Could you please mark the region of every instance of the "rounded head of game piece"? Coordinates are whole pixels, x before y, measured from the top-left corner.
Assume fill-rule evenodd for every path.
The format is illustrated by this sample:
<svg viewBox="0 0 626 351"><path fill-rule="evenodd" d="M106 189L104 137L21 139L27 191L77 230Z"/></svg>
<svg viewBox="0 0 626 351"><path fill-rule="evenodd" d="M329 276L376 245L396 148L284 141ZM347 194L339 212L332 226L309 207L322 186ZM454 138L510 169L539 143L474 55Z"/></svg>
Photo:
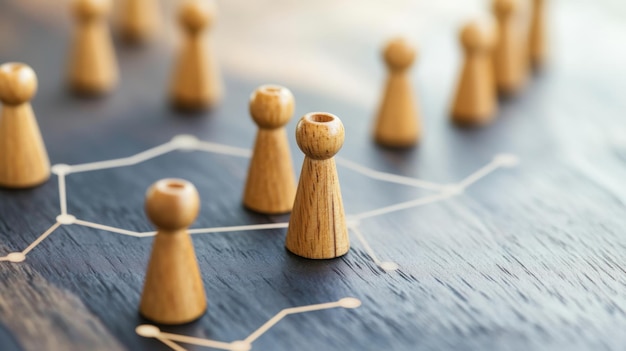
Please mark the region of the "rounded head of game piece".
<svg viewBox="0 0 626 351"><path fill-rule="evenodd" d="M18 105L30 101L36 92L38 84L36 74L28 65L21 63L7 63L0 66L0 99L4 104L13 105Z"/></svg>
<svg viewBox="0 0 626 351"><path fill-rule="evenodd" d="M147 192L145 206L146 212L151 221L160 229L174 231L185 229L193 223L197 216L200 208L200 201L198 193L194 185L186 180L178 179L162 179L153 184Z"/></svg>
<svg viewBox="0 0 626 351"><path fill-rule="evenodd" d="M112 5L112 0L74 0L73 6L73 10L76 17L81 20L89 20L94 18L106 16L110 12Z"/></svg>
<svg viewBox="0 0 626 351"><path fill-rule="evenodd" d="M519 7L519 3L518 0L494 0L493 3L493 9L494 13L498 16L507 16L511 14L516 11Z"/></svg>
<svg viewBox="0 0 626 351"><path fill-rule="evenodd" d="M415 47L410 44L405 38L399 37L393 39L388 42L383 51L383 55L386 65L392 70L403 70L409 68L414 61L417 53Z"/></svg>
<svg viewBox="0 0 626 351"><path fill-rule="evenodd" d="M345 136L344 127L340 119L336 116L332 114L323 112L315 112L304 115L297 124L296 131L296 136L297 144L304 154L310 158L317 160L322 160L331 158L340 150L343 145Z"/></svg>
<svg viewBox="0 0 626 351"><path fill-rule="evenodd" d="M288 123L293 114L294 108L294 98L292 94L287 88L276 85L263 85L255 90L250 96L249 105L250 114L257 125L262 128L273 129L281 127Z"/></svg>
<svg viewBox="0 0 626 351"><path fill-rule="evenodd" d="M477 50L479 49L488 50L495 45L497 33L495 28L491 22L487 20L477 20L470 22L462 28L460 38L461 38L461 42L465 49L472 50Z"/></svg>
<svg viewBox="0 0 626 351"><path fill-rule="evenodd" d="M182 6L179 13L179 20L185 29L191 32L197 32L202 30L208 26L210 26L214 18L215 12L213 1L187 0Z"/></svg>

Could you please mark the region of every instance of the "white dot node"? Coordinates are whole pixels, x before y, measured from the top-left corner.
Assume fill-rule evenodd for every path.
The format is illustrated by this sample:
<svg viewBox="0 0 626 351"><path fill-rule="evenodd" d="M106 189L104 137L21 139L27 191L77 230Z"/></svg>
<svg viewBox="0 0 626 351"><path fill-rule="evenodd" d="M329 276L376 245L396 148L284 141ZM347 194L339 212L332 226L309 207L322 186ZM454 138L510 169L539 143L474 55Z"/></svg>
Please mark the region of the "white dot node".
<svg viewBox="0 0 626 351"><path fill-rule="evenodd" d="M154 338L159 336L160 334L160 329L157 327L153 325L144 325L146 324L137 326L135 330L137 334L143 337L150 338Z"/></svg>
<svg viewBox="0 0 626 351"><path fill-rule="evenodd" d="M359 299L355 298L343 298L338 301L338 304L343 308L353 309L358 307L361 306L361 302Z"/></svg>
<svg viewBox="0 0 626 351"><path fill-rule="evenodd" d="M512 167L517 166L520 162L519 158L516 156L512 154L499 154L494 157L494 161L498 163L500 165L506 167Z"/></svg>
<svg viewBox="0 0 626 351"><path fill-rule="evenodd" d="M62 214L58 216L57 215L56 220L57 222L63 225L70 225L75 223L76 221L76 217L72 215L68 214Z"/></svg>
<svg viewBox="0 0 626 351"><path fill-rule="evenodd" d="M457 184L449 184L451 185L447 185L442 188L442 194L448 196L454 196L462 194L464 192L464 188L461 186Z"/></svg>
<svg viewBox="0 0 626 351"><path fill-rule="evenodd" d="M231 348L229 349L232 351L247 351L251 350L252 346L249 342L243 341L235 341L230 344Z"/></svg>
<svg viewBox="0 0 626 351"><path fill-rule="evenodd" d="M195 136L191 135L179 135L174 137L171 141L179 150L194 150L197 145L198 145L199 141Z"/></svg>
<svg viewBox="0 0 626 351"><path fill-rule="evenodd" d="M379 267L386 271L395 271L399 269L399 265L397 263L391 262L381 262L379 265Z"/></svg>
<svg viewBox="0 0 626 351"><path fill-rule="evenodd" d="M346 222L347 227L351 228L355 228L359 226L360 223L359 220L355 219L352 219L348 218Z"/></svg>
<svg viewBox="0 0 626 351"><path fill-rule="evenodd" d="M51 167L52 174L53 173L57 175L65 175L71 172L71 168L72 167L66 164L56 164Z"/></svg>
<svg viewBox="0 0 626 351"><path fill-rule="evenodd" d="M23 262L26 258L25 254L24 254L21 252L14 252L9 254L5 257L9 260L8 261L15 263Z"/></svg>

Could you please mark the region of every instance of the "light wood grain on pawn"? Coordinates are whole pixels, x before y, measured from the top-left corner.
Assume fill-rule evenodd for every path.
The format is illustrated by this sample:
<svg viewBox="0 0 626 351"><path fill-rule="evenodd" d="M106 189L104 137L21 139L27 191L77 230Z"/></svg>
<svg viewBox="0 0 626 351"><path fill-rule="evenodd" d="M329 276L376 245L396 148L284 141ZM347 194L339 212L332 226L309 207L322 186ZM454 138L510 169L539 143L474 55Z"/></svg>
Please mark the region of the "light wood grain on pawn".
<svg viewBox="0 0 626 351"><path fill-rule="evenodd" d="M38 185L50 178L50 166L47 153L30 101L36 92L37 88L37 79L33 70L27 65L20 63L8 63L0 66L0 100L2 104L2 109L0 113L0 186L11 188L26 188Z"/></svg>
<svg viewBox="0 0 626 351"><path fill-rule="evenodd" d="M461 32L460 39L464 52L464 61L452 109L452 120L459 125L482 125L492 121L497 108L497 95L493 72L492 53L496 38L495 28L491 22L485 20L481 21L474 21L464 26Z"/></svg>
<svg viewBox="0 0 626 351"><path fill-rule="evenodd" d="M281 86L265 85L255 90L250 98L249 107L252 118L259 127L249 168L246 183L243 202L246 207L257 212L268 214L286 213L291 211L295 196L296 188L292 162L285 126L292 117L294 109L294 99L292 93L287 89Z"/></svg>
<svg viewBox="0 0 626 351"><path fill-rule="evenodd" d="M327 259L339 257L347 253L350 248L340 187L335 163L334 156L342 147L344 140L344 127L339 118L329 113L309 113L301 118L296 128L296 139L299 146L305 155L295 200L287 232L286 243L286 248L293 253L300 256L313 259Z"/></svg>
<svg viewBox="0 0 626 351"><path fill-rule="evenodd" d="M88 95L97 95L109 92L115 87L118 81L118 66L107 20L111 9L111 0L75 0L73 4L73 10L77 25L72 49L69 59L69 78L72 89L78 93Z"/></svg>
<svg viewBox="0 0 626 351"><path fill-rule="evenodd" d="M194 222L199 212L200 202L196 188L189 182L179 179L163 179L151 186L147 193L145 206L147 215L157 228L157 232L154 242L146 276L140 307L140 313L149 320L162 324L182 324L195 320L203 315L206 309L206 297L191 238L187 230L188 226Z"/></svg>
<svg viewBox="0 0 626 351"><path fill-rule="evenodd" d="M384 60L388 70L388 76L383 95L377 115L374 128L374 138L377 143L383 146L400 148L414 146L420 138L420 116L410 81L409 70L416 57L416 50L403 38L396 38L388 42L383 52Z"/></svg>
<svg viewBox="0 0 626 351"><path fill-rule="evenodd" d="M546 40L545 5L545 0L532 0L532 13L529 36L529 56L531 64L534 68L538 68L544 64L547 55L546 51Z"/></svg>
<svg viewBox="0 0 626 351"><path fill-rule="evenodd" d="M120 0L119 19L119 26L122 37L125 41L132 43L142 43L147 41L154 37L160 24L160 5L159 0Z"/></svg>
<svg viewBox="0 0 626 351"><path fill-rule="evenodd" d="M519 0L493 0L493 10L498 26L498 39L494 51L494 61L496 85L499 93L506 95L510 95L514 94L523 88L527 81L529 68L528 59L526 26L523 22L524 18L523 8Z"/></svg>
<svg viewBox="0 0 626 351"><path fill-rule="evenodd" d="M173 78L171 90L171 98L175 107L184 110L199 110L211 107L218 103L222 95L222 84L214 54L209 51L210 47L206 45L205 30L211 26L214 20L216 10L213 1L188 0L182 6L179 18L185 34L184 42L179 55Z"/></svg>

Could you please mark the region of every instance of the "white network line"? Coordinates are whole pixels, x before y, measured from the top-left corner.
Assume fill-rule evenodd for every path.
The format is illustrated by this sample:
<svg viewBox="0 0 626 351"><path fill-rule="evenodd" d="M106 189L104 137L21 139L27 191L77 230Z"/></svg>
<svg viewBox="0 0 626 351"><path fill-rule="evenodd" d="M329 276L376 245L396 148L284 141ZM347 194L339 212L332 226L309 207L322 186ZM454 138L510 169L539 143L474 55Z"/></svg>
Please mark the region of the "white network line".
<svg viewBox="0 0 626 351"><path fill-rule="evenodd" d="M352 309L357 308L361 305L361 301L355 298L347 297L335 302L324 303L284 309L282 310L243 340L234 341L230 343L213 340L163 332L157 327L153 325L139 325L136 329L137 334L144 337L157 339L176 351L186 350L176 343L178 342L193 345L232 351L250 351L253 343L260 337L267 332L281 320L290 315L336 308Z"/></svg>
<svg viewBox="0 0 626 351"><path fill-rule="evenodd" d="M52 172L57 175L58 179L60 215L56 217L56 222L25 249L20 252L12 252L5 256L0 257L0 262L7 261L15 263L25 261L26 255L62 225L78 225L117 234L140 238L155 236L156 232L138 232L114 227L78 219L72 215L67 213L67 201L66 178L70 174L129 166L138 164L176 150L187 151L201 151L239 157L251 157L251 150L198 140L195 136L188 135L178 135L168 142L129 157L117 159L74 165L58 164L52 167ZM458 183L443 185L414 178L377 171L342 158L336 158L337 164L361 174L372 179L434 191L434 194L408 201L348 216L349 226L374 263L386 271L396 270L398 266L393 262L379 260L374 251L358 227L359 221L399 211L417 207L445 200L463 193L465 189L501 167L513 167L519 162L516 156L508 154L495 155L492 161ZM189 234L201 234L235 232L286 228L289 223L269 223L265 224L246 225L206 228L190 229Z"/></svg>

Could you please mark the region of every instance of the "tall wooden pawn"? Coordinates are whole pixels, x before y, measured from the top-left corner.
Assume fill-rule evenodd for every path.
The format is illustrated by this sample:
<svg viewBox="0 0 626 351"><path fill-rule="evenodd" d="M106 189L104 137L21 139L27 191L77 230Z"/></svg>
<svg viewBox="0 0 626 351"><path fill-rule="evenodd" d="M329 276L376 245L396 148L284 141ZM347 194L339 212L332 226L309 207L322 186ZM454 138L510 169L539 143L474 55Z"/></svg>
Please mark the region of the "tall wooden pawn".
<svg viewBox="0 0 626 351"><path fill-rule="evenodd" d="M205 293L191 238L187 230L188 226L192 224L198 215L200 204L199 196L195 187L189 182L179 179L163 179L152 185L147 192L145 206L147 215L157 228L157 232L154 242L141 299L140 312L145 318L160 324L184 324L197 319L203 315L207 307Z"/></svg>
<svg viewBox="0 0 626 351"><path fill-rule="evenodd" d="M383 56L389 73L384 93L375 122L374 133L374 138L377 143L383 146L395 148L401 148L413 146L417 143L420 137L420 128L419 113L409 79L408 72L416 57L416 50L403 38L396 38L388 42L383 52Z"/></svg>
<svg viewBox="0 0 626 351"><path fill-rule="evenodd" d="M188 0L182 6L179 18L185 32L185 39L175 70L171 90L171 98L174 105L183 110L199 110L211 107L220 100L222 93L222 85L214 56L209 52L205 42L205 29L211 25L215 16L214 3L198 0Z"/></svg>
<svg viewBox="0 0 626 351"><path fill-rule="evenodd" d="M511 95L519 91L526 83L528 76L528 69L527 38L523 31L525 27L521 22L523 18L522 7L518 0L493 0L493 11L497 20L498 28L498 39L494 51L494 61L496 85L499 93L506 95Z"/></svg>
<svg viewBox="0 0 626 351"><path fill-rule="evenodd" d="M497 107L497 96L493 72L492 53L496 38L495 27L486 23L475 21L468 24L462 28L460 39L465 55L464 62L452 109L452 118L455 123L462 125L482 125L492 121Z"/></svg>
<svg viewBox="0 0 626 351"><path fill-rule="evenodd" d="M78 93L89 95L97 95L109 92L115 87L118 81L118 68L107 19L111 9L111 0L75 0L73 6L74 13L77 23L77 27L72 50L69 60L70 75L70 86Z"/></svg>
<svg viewBox="0 0 626 351"><path fill-rule="evenodd" d="M329 259L338 257L347 253L350 247L340 187L335 162L333 157L342 147L344 140L344 128L340 119L329 113L309 113L301 118L296 128L296 138L298 145L305 155L293 208L288 227L286 239L286 248L294 254L311 259Z"/></svg>
<svg viewBox="0 0 626 351"><path fill-rule="evenodd" d="M122 0L121 2L119 26L123 39L131 43L140 43L145 42L152 38L159 27L160 17L159 0Z"/></svg>
<svg viewBox="0 0 626 351"><path fill-rule="evenodd" d="M38 185L50 178L50 165L46 149L34 114L31 107L30 101L36 92L37 88L37 79L33 70L27 65L20 63L8 63L0 66L0 100L3 105L0 115L0 186L10 188L26 188Z"/></svg>
<svg viewBox="0 0 626 351"><path fill-rule="evenodd" d="M532 12L529 36L529 48L528 48L531 65L535 68L542 66L546 58L546 40L545 17L545 0L533 0L532 5Z"/></svg>
<svg viewBox="0 0 626 351"><path fill-rule="evenodd" d="M249 107L252 118L259 128L256 138L253 155L250 164L245 189L243 202L246 207L257 212L268 214L286 213L291 211L293 204L296 190L295 179L287 135L284 127L292 117L294 109L294 99L292 93L286 88L279 86L263 85L253 92L250 98Z"/></svg>

